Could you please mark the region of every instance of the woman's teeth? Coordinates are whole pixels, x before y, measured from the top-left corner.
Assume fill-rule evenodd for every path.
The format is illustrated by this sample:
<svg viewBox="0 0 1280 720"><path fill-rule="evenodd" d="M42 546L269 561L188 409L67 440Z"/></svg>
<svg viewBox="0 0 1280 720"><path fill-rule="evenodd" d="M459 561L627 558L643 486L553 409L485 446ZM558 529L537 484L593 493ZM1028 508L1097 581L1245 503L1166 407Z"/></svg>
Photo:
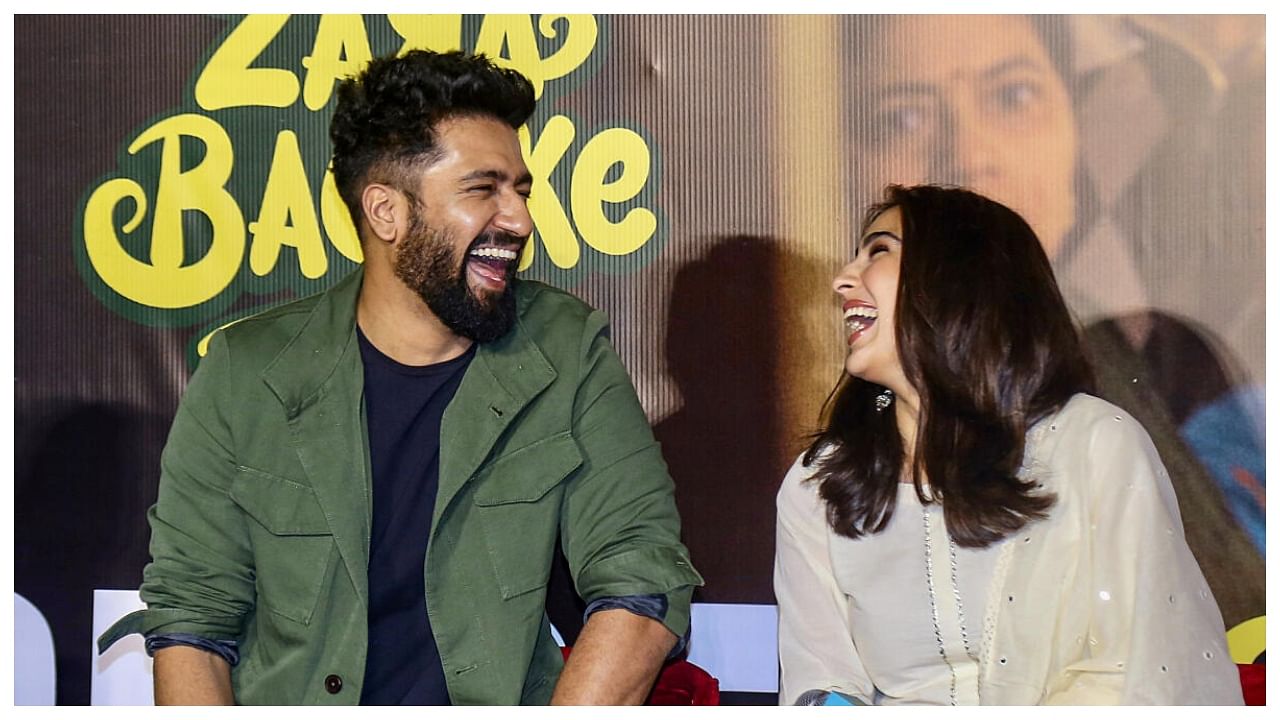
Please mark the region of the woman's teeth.
<svg viewBox="0 0 1280 720"><path fill-rule="evenodd" d="M865 306L854 306L845 310L844 315L844 320L848 328L853 332L858 332L865 329L875 322L879 312L874 308Z"/></svg>

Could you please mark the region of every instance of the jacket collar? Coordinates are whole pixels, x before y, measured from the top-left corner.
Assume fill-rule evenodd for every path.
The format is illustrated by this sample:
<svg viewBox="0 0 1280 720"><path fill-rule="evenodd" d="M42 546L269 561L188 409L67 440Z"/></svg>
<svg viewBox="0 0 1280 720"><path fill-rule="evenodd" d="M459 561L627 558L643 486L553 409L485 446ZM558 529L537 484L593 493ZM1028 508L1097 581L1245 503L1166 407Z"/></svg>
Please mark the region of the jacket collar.
<svg viewBox="0 0 1280 720"><path fill-rule="evenodd" d="M356 307L363 276L363 267L359 267L321 296L303 326L263 372L263 379L284 406L289 416L295 416L316 400L320 391L339 369L352 360L360 361L354 334ZM483 396L487 387L493 393L495 402L516 411L548 386L556 376L555 371L524 326L521 318L534 290L524 282L517 285L517 320L511 332L497 341L479 345L475 359L463 385ZM470 377L475 374L484 375L484 387ZM470 395L459 389L459 397ZM362 368L357 379L363 383Z"/></svg>
<svg viewBox="0 0 1280 720"><path fill-rule="evenodd" d="M358 268L321 295L301 328L263 371L262 378L284 406L288 417L293 418L318 399L319 392L340 367L348 365L353 360L360 365L354 330L357 301L363 278L363 266ZM362 369L355 379L362 388L363 374Z"/></svg>

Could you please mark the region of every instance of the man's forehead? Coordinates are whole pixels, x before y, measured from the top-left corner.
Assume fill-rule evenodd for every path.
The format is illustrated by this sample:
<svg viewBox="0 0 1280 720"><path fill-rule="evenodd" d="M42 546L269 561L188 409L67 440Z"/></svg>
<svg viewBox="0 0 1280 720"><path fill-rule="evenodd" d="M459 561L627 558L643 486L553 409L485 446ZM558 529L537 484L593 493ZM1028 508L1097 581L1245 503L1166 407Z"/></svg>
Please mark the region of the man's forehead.
<svg viewBox="0 0 1280 720"><path fill-rule="evenodd" d="M503 122L489 117L462 117L443 121L436 126L436 149L439 156L427 171L439 174L448 174L459 178L505 180L517 180L529 173L523 158L516 132Z"/></svg>

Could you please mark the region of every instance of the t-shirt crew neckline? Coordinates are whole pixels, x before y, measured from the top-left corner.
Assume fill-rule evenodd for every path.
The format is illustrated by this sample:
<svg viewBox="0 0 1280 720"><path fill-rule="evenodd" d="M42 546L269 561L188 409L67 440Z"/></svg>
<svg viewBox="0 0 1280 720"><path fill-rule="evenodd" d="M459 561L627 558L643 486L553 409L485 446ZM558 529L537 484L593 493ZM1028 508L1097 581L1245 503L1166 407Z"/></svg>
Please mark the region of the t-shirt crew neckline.
<svg viewBox="0 0 1280 720"><path fill-rule="evenodd" d="M470 362L476 351L477 343L473 342L469 348L457 357L441 362L424 365L411 365L402 363L385 354L372 343L357 324L356 331L362 354L367 361L375 362L385 369L398 374L408 376L428 376L440 374L445 375Z"/></svg>

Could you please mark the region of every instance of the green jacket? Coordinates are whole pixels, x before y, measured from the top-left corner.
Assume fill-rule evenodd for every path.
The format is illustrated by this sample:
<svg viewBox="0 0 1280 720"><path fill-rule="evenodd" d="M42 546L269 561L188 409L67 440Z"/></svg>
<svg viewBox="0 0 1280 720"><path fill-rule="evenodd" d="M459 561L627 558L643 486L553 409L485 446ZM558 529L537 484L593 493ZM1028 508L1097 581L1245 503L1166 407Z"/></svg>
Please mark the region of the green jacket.
<svg viewBox="0 0 1280 720"><path fill-rule="evenodd" d="M216 333L178 409L163 456L158 502L147 512L153 535L140 593L148 608L121 619L99 639L100 651L127 633L186 633L238 642L242 658L231 674L238 703L355 705L360 697L367 650L367 565L371 527L370 474L363 404L363 368L355 334L355 306L363 274L359 268L329 291L255 316ZM439 486L424 573L430 620L454 704L546 703L563 665L545 614L546 587L557 533L582 598L665 593L670 606L664 622L678 637L688 629L691 590L702 583L681 543L671 480L632 385L607 337L607 319L568 294L531 281L517 283L518 320L509 335L480 347L442 421Z"/></svg>

